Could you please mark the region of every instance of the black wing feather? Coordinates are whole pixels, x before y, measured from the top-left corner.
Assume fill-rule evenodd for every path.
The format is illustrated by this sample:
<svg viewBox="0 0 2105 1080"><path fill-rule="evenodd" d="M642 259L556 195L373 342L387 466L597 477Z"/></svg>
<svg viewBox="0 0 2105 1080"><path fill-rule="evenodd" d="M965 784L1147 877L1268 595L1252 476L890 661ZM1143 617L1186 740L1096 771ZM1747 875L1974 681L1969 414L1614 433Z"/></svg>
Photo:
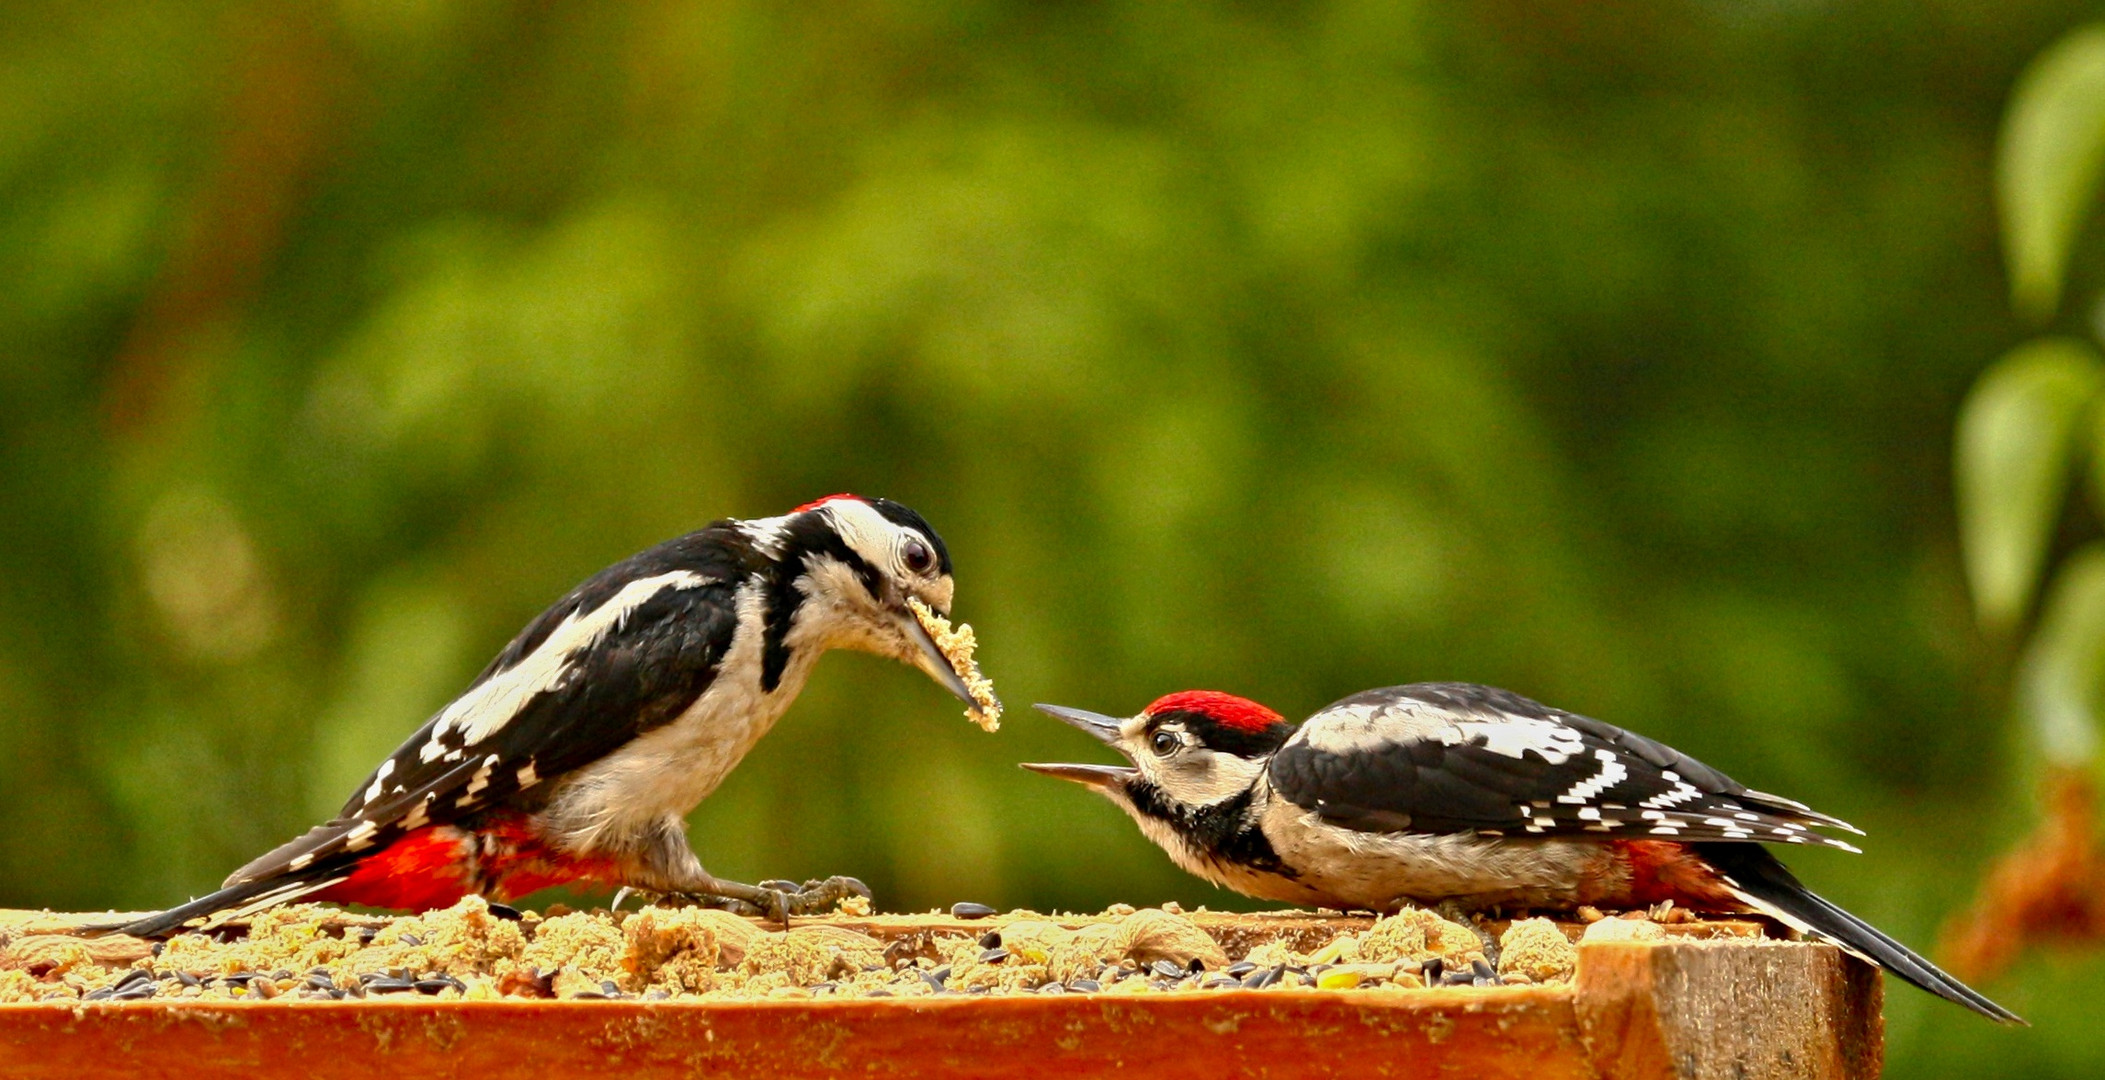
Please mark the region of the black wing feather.
<svg viewBox="0 0 2105 1080"><path fill-rule="evenodd" d="M229 886L303 872L382 846L408 829L405 818L421 825L455 822L506 800L532 799L549 781L596 761L637 736L676 718L708 688L737 629L735 589L757 555L734 529L714 527L655 547L595 575L532 621L462 694L464 698L536 656L567 619L589 617L634 582L673 573L693 574L699 583L661 588L631 609L618 625L569 653L560 677L550 686L525 698L502 724L476 743L465 744L458 730L439 726L445 710L429 719L363 782L336 818L246 864L227 879ZM531 763L536 783L524 784L519 769ZM356 830L369 821L375 830L355 842ZM434 744L444 749L431 761L423 755ZM382 780L377 797L365 798L377 779ZM484 782L469 793L478 774Z"/></svg>
<svg viewBox="0 0 2105 1080"><path fill-rule="evenodd" d="M1591 718L1557 710L1507 691L1470 684L1434 683L1382 688L1349 697L1313 715L1269 763L1269 779L1281 796L1340 825L1365 831L1468 832L1517 836L1586 833L1702 840L1815 843L1855 850L1851 845L1808 831L1815 827L1851 827L1794 802L1748 789L1724 774L1668 746Z"/></svg>

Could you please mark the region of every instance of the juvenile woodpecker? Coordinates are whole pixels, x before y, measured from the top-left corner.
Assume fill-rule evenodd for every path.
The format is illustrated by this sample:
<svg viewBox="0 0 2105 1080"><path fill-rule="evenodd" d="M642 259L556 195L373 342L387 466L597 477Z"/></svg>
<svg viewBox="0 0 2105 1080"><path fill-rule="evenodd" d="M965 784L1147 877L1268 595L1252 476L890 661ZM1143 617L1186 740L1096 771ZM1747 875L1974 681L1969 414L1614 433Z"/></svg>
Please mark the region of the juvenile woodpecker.
<svg viewBox="0 0 2105 1080"><path fill-rule="evenodd" d="M200 917L308 899L412 910L446 906L472 892L501 902L557 884L587 882L748 904L777 918L825 908L862 886L850 878L756 888L707 874L688 844L684 817L715 789L796 698L820 653L847 647L907 662L972 705L970 690L908 606L911 599L947 616L953 596L952 563L942 540L919 513L889 500L836 494L774 518L723 521L648 549L589 578L529 623L472 683L377 766L335 817L235 871L218 892L115 929L141 936L165 935Z"/></svg>
<svg viewBox="0 0 2105 1080"><path fill-rule="evenodd" d="M1579 905L1627 909L1670 901L1696 910L1759 913L1833 944L1930 992L2004 1023L2023 1021L1880 931L1804 887L1762 844L1804 844L1858 850L1813 829L1859 830L1791 800L1748 789L1707 765L1651 739L1502 690L1462 683L1425 683L1371 690L1335 702L1296 727L1260 704L1220 692L1190 691L1163 696L1129 720L1046 704L1037 707L1118 749L1132 765L1028 764L1025 768L1089 786L1117 804L1183 869L1244 895L1297 904L1391 912L1408 903L1478 910L1497 908L1569 910Z"/></svg>

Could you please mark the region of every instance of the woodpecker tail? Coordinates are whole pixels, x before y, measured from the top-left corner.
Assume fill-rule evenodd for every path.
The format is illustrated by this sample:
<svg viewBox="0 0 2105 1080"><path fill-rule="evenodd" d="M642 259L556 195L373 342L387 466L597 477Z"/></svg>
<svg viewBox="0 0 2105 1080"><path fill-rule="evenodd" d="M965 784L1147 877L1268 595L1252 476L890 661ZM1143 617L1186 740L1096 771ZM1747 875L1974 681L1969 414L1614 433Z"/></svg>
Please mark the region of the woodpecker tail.
<svg viewBox="0 0 2105 1080"><path fill-rule="evenodd" d="M1924 958L1861 919L1810 891L1769 851L1756 843L1700 843L1692 845L1697 854L1717 870L1734 895L1753 908L1807 934L1822 938L1924 990L2005 1024L2027 1024L2022 1018L1943 971Z"/></svg>
<svg viewBox="0 0 2105 1080"><path fill-rule="evenodd" d="M186 903L129 923L99 925L86 928L90 934L121 933L142 938L168 937L194 919L227 912L227 918L239 918L326 889L343 881L350 875L350 867L314 868L310 873L236 883Z"/></svg>

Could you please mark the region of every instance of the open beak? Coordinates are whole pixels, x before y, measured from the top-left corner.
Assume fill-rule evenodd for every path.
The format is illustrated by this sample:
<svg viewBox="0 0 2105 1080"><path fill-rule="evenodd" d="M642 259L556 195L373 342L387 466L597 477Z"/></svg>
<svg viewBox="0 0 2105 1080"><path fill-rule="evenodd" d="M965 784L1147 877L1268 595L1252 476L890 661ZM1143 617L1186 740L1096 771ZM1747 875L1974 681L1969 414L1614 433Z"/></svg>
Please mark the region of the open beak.
<svg viewBox="0 0 2105 1080"><path fill-rule="evenodd" d="M1069 763L1022 763L1019 767L1038 773L1101 789L1119 787L1139 771L1129 766L1115 766Z"/></svg>
<svg viewBox="0 0 2105 1080"><path fill-rule="evenodd" d="M1116 748L1120 746L1122 721L1084 710L1048 704L1036 704L1035 708L1075 727Z"/></svg>
<svg viewBox="0 0 2105 1080"><path fill-rule="evenodd" d="M1023 763L1021 768L1103 790L1119 788L1139 771L1129 765L1104 765L1069 763ZM1120 745L1122 721L1084 710L1038 703L1035 708L1081 730L1124 753Z"/></svg>
<svg viewBox="0 0 2105 1080"><path fill-rule="evenodd" d="M905 611L901 617L905 632L919 649L915 665L971 708L977 709L978 705L964 679L954 668L930 635L910 611Z"/></svg>

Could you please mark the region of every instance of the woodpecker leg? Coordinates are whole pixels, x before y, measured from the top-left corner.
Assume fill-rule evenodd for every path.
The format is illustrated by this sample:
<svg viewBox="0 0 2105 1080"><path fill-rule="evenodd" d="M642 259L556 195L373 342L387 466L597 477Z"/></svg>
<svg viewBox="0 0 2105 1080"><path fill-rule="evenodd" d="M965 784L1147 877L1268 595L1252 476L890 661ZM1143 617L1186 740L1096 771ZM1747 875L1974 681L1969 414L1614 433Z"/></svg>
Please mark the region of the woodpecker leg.
<svg viewBox="0 0 2105 1080"><path fill-rule="evenodd" d="M1467 908L1457 900L1449 899L1434 906L1434 912L1448 921L1458 923L1473 930L1480 940L1486 960L1495 970L1499 961L1500 952L1498 940L1486 930L1478 920L1477 913Z"/></svg>
<svg viewBox="0 0 2105 1080"><path fill-rule="evenodd" d="M868 886L854 878L840 877L808 881L801 887L792 882L773 880L755 886L719 879L705 871L687 843L683 823L675 819L663 823L636 846L630 885L667 895L680 896L709 906L722 907L741 914L756 915L786 926L792 916L825 913L849 895L871 896Z"/></svg>
<svg viewBox="0 0 2105 1080"><path fill-rule="evenodd" d="M675 889L675 894L740 914L759 917L787 926L792 916L824 914L833 910L840 901L850 896L871 897L871 892L867 885L853 877L836 876L821 880L807 880L800 888L796 883L777 879L754 886L714 879L706 887Z"/></svg>

